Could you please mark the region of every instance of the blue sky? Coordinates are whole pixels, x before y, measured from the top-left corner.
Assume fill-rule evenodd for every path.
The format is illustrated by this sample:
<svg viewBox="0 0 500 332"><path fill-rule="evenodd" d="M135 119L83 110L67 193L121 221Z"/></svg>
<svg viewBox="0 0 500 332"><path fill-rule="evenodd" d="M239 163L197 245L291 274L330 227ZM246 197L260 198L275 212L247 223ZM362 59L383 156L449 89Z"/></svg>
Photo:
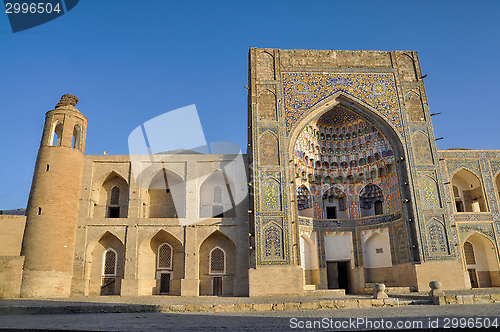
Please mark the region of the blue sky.
<svg viewBox="0 0 500 332"><path fill-rule="evenodd" d="M0 172L0 209L22 208L26 205L44 121L44 114L55 106L62 94L71 93L81 99L77 107L89 120L87 136L86 154L128 154L127 139L131 131L142 123L162 113L195 103L208 141L231 141L245 149L247 138L247 105L248 47L262 47L292 49L384 50L414 50L418 52L423 73L428 74L425 83L431 113L443 112L433 118L435 135L445 139L438 141L438 148L463 147L474 149L500 149L500 107L496 99L500 94L500 1L186 1L151 0L143 1L116 0L82 0L73 10L57 19L24 32L12 34L6 13L0 12Z"/></svg>

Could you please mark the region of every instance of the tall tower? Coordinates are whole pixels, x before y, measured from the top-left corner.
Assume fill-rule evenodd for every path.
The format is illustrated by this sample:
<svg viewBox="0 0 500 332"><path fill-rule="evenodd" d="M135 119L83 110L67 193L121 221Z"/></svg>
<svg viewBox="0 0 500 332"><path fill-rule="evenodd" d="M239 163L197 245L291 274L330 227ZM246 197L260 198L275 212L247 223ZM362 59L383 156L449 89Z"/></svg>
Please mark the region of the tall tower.
<svg viewBox="0 0 500 332"><path fill-rule="evenodd" d="M27 209L27 218L21 253L25 258L21 291L21 297L66 297L70 296L76 230L79 206L81 176L83 164L87 122L87 118L76 109L78 98L69 94L64 94L54 110L47 111L40 147L38 153Z"/></svg>

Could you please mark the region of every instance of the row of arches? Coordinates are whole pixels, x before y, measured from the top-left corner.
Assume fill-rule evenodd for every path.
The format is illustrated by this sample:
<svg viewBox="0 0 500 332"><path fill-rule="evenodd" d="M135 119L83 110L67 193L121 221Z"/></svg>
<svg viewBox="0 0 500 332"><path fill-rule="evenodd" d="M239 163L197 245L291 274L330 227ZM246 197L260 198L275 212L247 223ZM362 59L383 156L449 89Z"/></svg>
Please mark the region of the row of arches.
<svg viewBox="0 0 500 332"><path fill-rule="evenodd" d="M144 240L139 247L138 258L138 279L150 281L149 294L166 295L180 295L180 280L185 277L185 257L183 244L174 236L165 230L160 230L149 238ZM223 233L217 230L208 236L200 245L197 254L199 258L199 295L232 295L234 291L234 277L236 273L236 247L233 241ZM112 295L120 295L125 268L125 248L122 241L112 232L108 231L97 240L90 243L88 247L87 272L87 277L90 281L89 294Z"/></svg>
<svg viewBox="0 0 500 332"><path fill-rule="evenodd" d="M337 187L333 186L323 192L321 197L322 215L324 219L349 219L348 203L347 194ZM380 215L384 213L384 195L382 189L373 183L368 183L359 193L358 198L359 216L363 217L367 216ZM310 191L304 184L297 188L297 204L299 216L314 217L312 197Z"/></svg>
<svg viewBox="0 0 500 332"><path fill-rule="evenodd" d="M50 146L61 146L62 142L63 128L63 124L57 121L53 123L52 132L50 142ZM80 150L81 146L82 129L78 123L73 126L72 141L71 147Z"/></svg>
<svg viewBox="0 0 500 332"><path fill-rule="evenodd" d="M461 251L464 271L468 277L471 288L494 287L500 285L498 275L500 268L499 259L494 240L476 231L462 240L462 247ZM366 283L385 283L392 286L398 286L398 281L394 279L394 275L391 269L395 262L400 262L403 257L393 257L391 250L391 240L387 228L361 231L362 266L364 270L364 279ZM342 284L344 279L349 280L353 275L341 276L340 268L344 262L346 266L352 267L353 253L352 233L348 232L332 232L325 234L323 241L327 268L328 288L344 288L348 291L346 283ZM300 248L301 266L304 271L306 284L320 284L318 246L317 234L302 232L300 239ZM406 237L400 230L395 236L395 249L397 249L401 242L405 242ZM328 266L335 263L335 279L328 275L333 272ZM399 256L398 251L393 252Z"/></svg>
<svg viewBox="0 0 500 332"><path fill-rule="evenodd" d="M142 192L141 201L140 218L185 218L186 212L186 195L185 182L180 176L169 170L161 169L153 176L147 189ZM199 218L222 218L235 216L235 206L233 194L235 189L234 181L226 174L218 170L214 172L201 184L199 192ZM128 217L129 195L129 186L126 180L120 175L113 171L106 178L101 187L97 187L98 196L94 198L94 204L90 212L91 217L124 218Z"/></svg>

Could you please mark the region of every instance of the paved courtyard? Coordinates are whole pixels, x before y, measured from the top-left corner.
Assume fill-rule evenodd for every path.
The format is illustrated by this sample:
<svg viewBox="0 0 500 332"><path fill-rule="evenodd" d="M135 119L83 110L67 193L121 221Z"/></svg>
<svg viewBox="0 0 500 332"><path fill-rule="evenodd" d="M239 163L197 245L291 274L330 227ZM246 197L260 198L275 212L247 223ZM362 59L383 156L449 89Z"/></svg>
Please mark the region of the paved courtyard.
<svg viewBox="0 0 500 332"><path fill-rule="evenodd" d="M473 305L449 305L445 306L417 305L393 308L291 311L200 313L167 313L89 314L35 315L0 315L0 330L22 329L41 330L45 329L56 330L111 331L293 331L348 330L381 330L390 327L394 330L410 330L414 328L428 328L430 323L434 326L456 328L451 330L455 330L467 324L494 324L495 317L500 321L500 304L477 304ZM474 316L474 320L469 319L460 321L460 318L470 318ZM492 331L499 329L490 326Z"/></svg>

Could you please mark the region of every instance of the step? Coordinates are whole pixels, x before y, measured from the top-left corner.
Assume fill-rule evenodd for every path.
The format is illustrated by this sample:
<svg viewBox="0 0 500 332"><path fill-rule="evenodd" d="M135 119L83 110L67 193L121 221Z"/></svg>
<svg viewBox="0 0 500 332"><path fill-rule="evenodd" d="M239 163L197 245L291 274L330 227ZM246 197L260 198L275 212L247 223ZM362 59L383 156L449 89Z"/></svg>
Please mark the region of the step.
<svg viewBox="0 0 500 332"><path fill-rule="evenodd" d="M318 289L314 290L306 290L305 295L308 296L327 296L332 297L345 296L345 289Z"/></svg>
<svg viewBox="0 0 500 332"><path fill-rule="evenodd" d="M408 287L386 287L385 293L389 294L406 294L417 291L415 287L414 286L410 286ZM366 287L364 289L363 293L366 294L370 294L370 295L375 293L374 287L375 283L366 283Z"/></svg>

